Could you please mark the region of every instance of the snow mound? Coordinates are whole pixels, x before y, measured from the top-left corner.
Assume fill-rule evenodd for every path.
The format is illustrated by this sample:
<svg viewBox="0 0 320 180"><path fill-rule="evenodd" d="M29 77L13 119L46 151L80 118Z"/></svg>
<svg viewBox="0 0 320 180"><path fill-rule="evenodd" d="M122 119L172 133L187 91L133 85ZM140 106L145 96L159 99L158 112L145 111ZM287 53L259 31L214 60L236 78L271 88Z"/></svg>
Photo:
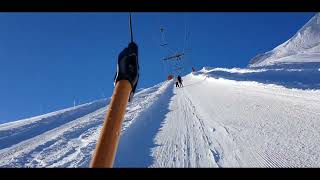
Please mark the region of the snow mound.
<svg viewBox="0 0 320 180"><path fill-rule="evenodd" d="M264 69L251 69L235 68L230 68L232 69L226 68L215 68L206 67L202 68L199 72L204 73L215 72L219 71L223 71L231 73L239 73L243 74L247 73L264 72L268 70Z"/></svg>
<svg viewBox="0 0 320 180"><path fill-rule="evenodd" d="M230 68L232 69L224 68L217 68L205 67L198 72L192 73L195 75L199 75L216 78L221 78L239 81L252 81L267 84L272 84L279 85L283 86L287 88L304 89L304 90L309 89L320 89L320 78L315 78L320 76L320 63L307 63L309 64L279 65L275 65L263 68L256 68L258 69L250 68Z"/></svg>

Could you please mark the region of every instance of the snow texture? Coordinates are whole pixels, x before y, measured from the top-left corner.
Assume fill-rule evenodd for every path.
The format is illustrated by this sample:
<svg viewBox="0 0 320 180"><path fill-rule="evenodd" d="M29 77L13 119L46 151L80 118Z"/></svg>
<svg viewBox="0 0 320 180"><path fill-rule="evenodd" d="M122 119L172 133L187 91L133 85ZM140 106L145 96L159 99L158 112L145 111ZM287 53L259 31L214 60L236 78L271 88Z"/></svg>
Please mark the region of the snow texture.
<svg viewBox="0 0 320 180"><path fill-rule="evenodd" d="M320 167L320 140L320 134L318 130L320 126L320 90L316 88L309 90L305 90L297 88L287 88L281 85L260 83L256 81L244 80L232 80L216 76L217 69L211 69L207 67L200 71L183 77L184 88L175 88L172 81L167 81L150 88L142 90L136 94L134 100L129 104L123 125L120 142L115 162L115 167ZM70 116L70 108L38 117L0 125L0 167L88 167L106 111L104 104L108 101L104 100L91 103L91 112L86 111L85 105L73 108ZM245 69L239 69L239 74L229 69L224 72L236 75L241 74L264 73L273 73L273 70L245 73ZM39 133L39 126L46 130ZM85 114L79 117L73 114ZM303 71L287 71L296 73ZM103 107L95 104L102 103Z"/></svg>
<svg viewBox="0 0 320 180"><path fill-rule="evenodd" d="M273 50L258 56L251 61L250 68L217 68L205 67L199 71L191 73L183 77L184 88L174 88L173 80L163 82L146 89L139 89L134 98L128 105L121 131L121 135L115 162L115 167L320 167L320 62L320 13L318 13L293 37ZM110 99L103 99L97 101L35 117L8 123L0 124L0 167L88 167L94 150Z"/></svg>

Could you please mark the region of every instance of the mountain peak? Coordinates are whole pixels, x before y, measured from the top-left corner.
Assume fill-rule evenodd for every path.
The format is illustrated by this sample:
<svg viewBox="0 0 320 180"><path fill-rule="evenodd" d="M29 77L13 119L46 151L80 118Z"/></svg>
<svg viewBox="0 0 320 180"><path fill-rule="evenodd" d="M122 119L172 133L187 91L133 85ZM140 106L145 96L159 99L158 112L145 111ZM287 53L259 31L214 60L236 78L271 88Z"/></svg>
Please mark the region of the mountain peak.
<svg viewBox="0 0 320 180"><path fill-rule="evenodd" d="M249 67L269 66L270 65L285 63L293 63L316 62L320 62L320 13L316 13L294 36L285 42L278 46L272 50L262 54L259 54L250 60Z"/></svg>

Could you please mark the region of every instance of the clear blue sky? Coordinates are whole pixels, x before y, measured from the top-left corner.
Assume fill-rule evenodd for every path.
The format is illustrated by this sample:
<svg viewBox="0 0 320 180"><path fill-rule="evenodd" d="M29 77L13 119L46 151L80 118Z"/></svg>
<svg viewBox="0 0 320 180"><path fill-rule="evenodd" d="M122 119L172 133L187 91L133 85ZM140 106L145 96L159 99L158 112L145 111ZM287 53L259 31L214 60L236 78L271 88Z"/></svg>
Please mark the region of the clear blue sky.
<svg viewBox="0 0 320 180"><path fill-rule="evenodd" d="M78 104L102 98L111 96L113 88L113 81L118 53L127 45L129 37L127 13L0 13L0 123L21 119L73 106L74 98ZM160 48L160 25L166 29L166 38L171 48L183 49L185 22L190 30L190 42L191 52L187 54L188 62L183 64L189 69L191 63L198 69L204 66L225 67L245 67L250 59L257 54L270 50L289 38L316 13L133 13L134 38L139 46L141 74L138 88L149 87L164 80L166 76L161 59L167 52Z"/></svg>

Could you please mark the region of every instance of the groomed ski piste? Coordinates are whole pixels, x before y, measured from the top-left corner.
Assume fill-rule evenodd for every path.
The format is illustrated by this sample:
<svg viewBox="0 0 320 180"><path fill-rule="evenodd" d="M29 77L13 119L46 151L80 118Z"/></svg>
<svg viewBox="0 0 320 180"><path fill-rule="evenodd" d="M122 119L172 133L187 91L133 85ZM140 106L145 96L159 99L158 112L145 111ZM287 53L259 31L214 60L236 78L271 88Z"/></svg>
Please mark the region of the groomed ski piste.
<svg viewBox="0 0 320 180"><path fill-rule="evenodd" d="M249 64L249 68L222 68L206 67L182 77L184 86L180 88L174 87L174 80L162 82L152 87L141 90L135 94L133 101L129 103L122 127L120 140L114 166L119 167L320 167L320 45L320 13L318 13L290 39L272 50L254 57ZM98 138L110 99L103 99L93 102L35 117L7 123L0 125L0 167L88 167Z"/></svg>
<svg viewBox="0 0 320 180"><path fill-rule="evenodd" d="M269 70L211 68L206 67L197 72L186 75L183 79L184 88L175 88L172 80L163 82L153 87L141 90L136 94L134 99L128 106L124 121L119 145L115 162L115 167L320 167L320 131L320 90L296 88L289 88L279 85L246 80L234 80L218 77L222 72L232 74L236 77L256 73L278 72L282 70ZM104 99L98 101L36 117L0 125L0 167L89 167L91 158L104 118L109 100ZM314 68L314 73L320 74L319 68ZM288 71L304 73L303 69L299 71ZM283 73L288 73L287 68Z"/></svg>

